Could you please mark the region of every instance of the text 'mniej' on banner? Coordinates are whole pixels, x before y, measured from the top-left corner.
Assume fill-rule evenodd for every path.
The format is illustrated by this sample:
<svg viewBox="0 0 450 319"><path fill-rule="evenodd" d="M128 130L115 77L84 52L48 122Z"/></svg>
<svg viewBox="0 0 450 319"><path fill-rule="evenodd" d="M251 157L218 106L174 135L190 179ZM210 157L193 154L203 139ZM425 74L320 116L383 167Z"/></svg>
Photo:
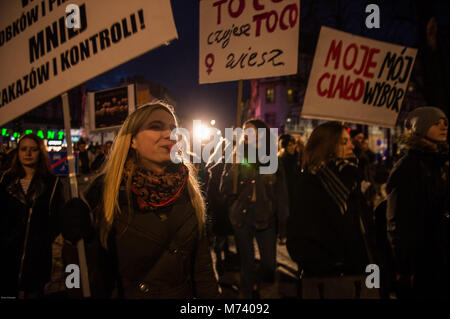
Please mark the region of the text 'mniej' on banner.
<svg viewBox="0 0 450 319"><path fill-rule="evenodd" d="M1 1L0 8L0 68L1 72L0 83L0 125L6 123L70 89L121 64L139 56L178 37L173 18L170 0L149 1L145 0L121 1L99 0L94 1L74 0L69 3L78 5L79 28L67 27L65 18L76 11L66 11L69 2L47 0L37 1L15 1Z"/></svg>

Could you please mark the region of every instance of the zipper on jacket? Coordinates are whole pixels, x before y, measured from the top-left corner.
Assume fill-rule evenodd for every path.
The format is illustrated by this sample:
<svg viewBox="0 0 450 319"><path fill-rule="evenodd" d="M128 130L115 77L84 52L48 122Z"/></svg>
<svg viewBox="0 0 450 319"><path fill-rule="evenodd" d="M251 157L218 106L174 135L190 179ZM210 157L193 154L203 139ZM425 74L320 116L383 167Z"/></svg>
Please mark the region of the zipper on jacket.
<svg viewBox="0 0 450 319"><path fill-rule="evenodd" d="M29 235L30 226L31 218L33 210L31 206L29 209L29 211L27 223L23 250L21 258L19 271L18 280L18 287L20 292L20 287L22 279L24 265L24 261L26 253L27 244Z"/></svg>
<svg viewBox="0 0 450 319"><path fill-rule="evenodd" d="M56 177L56 180L53 186L53 189L50 197L49 204L49 213L51 212L51 208L52 202L56 189L59 179L59 177Z"/></svg>

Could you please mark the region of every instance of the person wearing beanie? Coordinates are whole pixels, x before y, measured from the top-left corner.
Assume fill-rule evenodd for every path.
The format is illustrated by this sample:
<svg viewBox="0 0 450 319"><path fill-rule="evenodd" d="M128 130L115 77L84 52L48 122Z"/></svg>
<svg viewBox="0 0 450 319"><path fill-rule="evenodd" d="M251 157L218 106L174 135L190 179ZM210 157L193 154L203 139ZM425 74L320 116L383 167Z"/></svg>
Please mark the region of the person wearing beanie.
<svg viewBox="0 0 450 319"><path fill-rule="evenodd" d="M449 169L447 135L448 129L448 120L443 111L438 108L426 106L417 108L410 112L406 119L405 124L406 134L401 138L407 152L395 165L389 176L386 190L388 195L386 215L387 225L387 235L393 254L397 292L399 298L413 299L434 298L449 298L450 281L448 273L450 268L449 259L449 188L448 183Z"/></svg>

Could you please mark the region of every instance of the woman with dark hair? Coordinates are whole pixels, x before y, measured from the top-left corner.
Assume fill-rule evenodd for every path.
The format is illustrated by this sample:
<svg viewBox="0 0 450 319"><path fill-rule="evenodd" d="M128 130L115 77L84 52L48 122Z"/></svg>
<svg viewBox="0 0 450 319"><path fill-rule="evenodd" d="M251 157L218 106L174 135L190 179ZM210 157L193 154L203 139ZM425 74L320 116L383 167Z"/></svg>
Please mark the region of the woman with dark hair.
<svg viewBox="0 0 450 319"><path fill-rule="evenodd" d="M359 275L364 274L369 261L368 243L363 236L364 231L369 223L361 196L357 175L357 163L353 151L354 147L345 126L337 122L327 122L317 127L311 135L306 146L304 156L304 170L297 184L291 203L291 214L288 219L287 242L288 251L293 260L297 262L303 273L302 278L341 278L345 275ZM349 295L345 294L346 284L331 287L326 281L318 282L323 286L315 287L309 287L303 286L303 298L351 298L352 286Z"/></svg>
<svg viewBox="0 0 450 319"><path fill-rule="evenodd" d="M265 164L260 160L262 156L258 156L256 163L251 160L251 152L260 153L265 146L265 155L269 154L270 149L274 149L276 154L276 136L271 146L270 131L267 125L262 120L249 120L243 124L244 131L250 129L255 133L253 137L245 135L239 143L244 145L244 160L240 163L236 163L237 154L238 152L235 147L233 164L226 164L222 176L220 190L225 196L228 206L230 221L234 230L237 248L241 263L241 275L240 294L242 298L258 298L259 279L264 283L273 284L276 267L276 251L277 231L280 238L285 237L285 224L288 212L288 204L285 177L279 170L273 174L261 174L258 169ZM255 237L259 247L261 267L260 278L257 278L255 268L255 255L253 243Z"/></svg>
<svg viewBox="0 0 450 319"><path fill-rule="evenodd" d="M34 298L43 296L44 284L49 281L52 265L52 257L51 244L59 233L59 213L64 200L61 185L58 178L52 175L47 151L42 140L36 134L27 134L20 139L16 153L13 158L11 167L0 177L0 202L2 206L0 217L1 223L0 241L2 261L0 265L0 296Z"/></svg>

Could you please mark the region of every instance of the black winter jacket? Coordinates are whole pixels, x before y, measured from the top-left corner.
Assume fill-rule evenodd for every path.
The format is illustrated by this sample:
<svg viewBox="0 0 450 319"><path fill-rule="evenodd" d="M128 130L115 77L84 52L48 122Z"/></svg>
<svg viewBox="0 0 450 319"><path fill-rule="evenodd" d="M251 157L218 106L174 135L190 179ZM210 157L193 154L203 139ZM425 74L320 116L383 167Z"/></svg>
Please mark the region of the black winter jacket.
<svg viewBox="0 0 450 319"><path fill-rule="evenodd" d="M30 293L43 292L44 284L49 281L52 267L52 243L59 233L59 214L64 201L61 183L57 177L50 175L43 177L35 175L32 180L26 195L21 187L20 180L6 172L0 179L0 201L1 205L0 212L0 245L2 260L0 264L0 296L16 296L19 290ZM24 262L20 273L22 257ZM30 225L27 237L27 225ZM22 276L19 285L19 276Z"/></svg>
<svg viewBox="0 0 450 319"><path fill-rule="evenodd" d="M266 229L274 225L278 226L279 237L286 237L286 223L289 212L289 202L284 171L279 169L276 174L260 174L256 164L225 164L221 179L220 190L225 197L231 224L235 227L239 228L247 221L251 222L252 226L259 230ZM233 177L235 171L238 171L238 180L237 195L233 194ZM255 201L252 200L255 188Z"/></svg>
<svg viewBox="0 0 450 319"><path fill-rule="evenodd" d="M429 294L436 293L436 288L440 287L448 292L449 287L448 274L450 268L449 259L449 215L448 152L438 152L419 139L412 139L408 145L408 151L395 165L390 175L387 186L388 199L387 204L387 230L394 257L396 273L409 276L414 274L416 286L421 287ZM445 282L446 287L442 287Z"/></svg>
<svg viewBox="0 0 450 319"><path fill-rule="evenodd" d="M287 248L292 259L297 262L304 271L304 276L335 276L341 273L355 275L364 273L369 260L363 237L361 232L360 221L361 216L367 232L368 244L370 250L372 241L369 232L373 230L372 219L364 203L359 187L352 186L357 179L357 168L348 166L339 175L340 179L348 188L352 190L347 201L347 211L342 215L337 206L325 190L316 175L309 173L303 172L295 186L294 193L291 203L291 214L288 219Z"/></svg>
<svg viewBox="0 0 450 319"><path fill-rule="evenodd" d="M208 181L206 194L207 202L207 213L212 235L223 236L232 235L233 233L232 227L228 216L228 212L225 199L219 190L222 172L224 167L224 163L215 163L207 167L209 176Z"/></svg>

